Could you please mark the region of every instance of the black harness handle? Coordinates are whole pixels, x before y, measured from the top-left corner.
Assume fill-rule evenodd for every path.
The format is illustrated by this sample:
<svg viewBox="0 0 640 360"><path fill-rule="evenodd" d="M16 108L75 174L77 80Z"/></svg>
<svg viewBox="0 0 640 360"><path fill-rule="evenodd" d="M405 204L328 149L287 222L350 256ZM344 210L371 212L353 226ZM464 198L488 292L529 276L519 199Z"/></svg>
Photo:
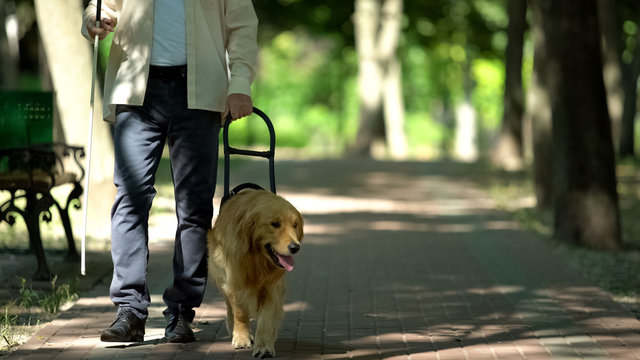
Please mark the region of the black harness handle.
<svg viewBox="0 0 640 360"><path fill-rule="evenodd" d="M273 125L268 116L258 108L254 107L253 112L262 118L268 128L270 140L269 151L256 151L234 148L229 145L228 133L231 122L228 117L223 129L224 166L224 190L223 197L221 201L221 206L231 197L240 191L247 188L262 189L260 186L250 183L246 183L236 186L233 190L229 191L230 161L230 155L241 155L259 157L265 158L269 160L269 171L270 191L275 194L276 193L274 164L275 146L275 133Z"/></svg>

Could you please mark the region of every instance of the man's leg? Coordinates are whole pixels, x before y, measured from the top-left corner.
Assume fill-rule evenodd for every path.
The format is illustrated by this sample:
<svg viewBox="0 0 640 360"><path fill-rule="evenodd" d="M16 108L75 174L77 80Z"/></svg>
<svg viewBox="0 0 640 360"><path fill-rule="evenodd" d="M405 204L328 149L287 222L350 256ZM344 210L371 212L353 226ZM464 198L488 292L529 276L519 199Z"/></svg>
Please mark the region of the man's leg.
<svg viewBox="0 0 640 360"><path fill-rule="evenodd" d="M148 256L148 220L150 207L156 192L154 188L155 175L162 153L166 131L158 124L152 120L150 115L143 107L119 106L114 131L114 144L115 160L114 183L118 189L111 216L112 221L111 248L114 267L110 293L112 301L119 307L117 321L102 333L103 341L142 341L150 298L146 280Z"/></svg>
<svg viewBox="0 0 640 360"><path fill-rule="evenodd" d="M179 336L173 339L175 334L170 329L172 324L180 326L177 322L184 321L191 323L195 314L193 308L201 305L207 280L207 245L206 233L211 227L213 212L212 200L215 191L218 153L218 135L220 127L220 113L200 110L187 110L172 119L168 135L178 221L173 262L174 276L172 285L166 289L163 298L167 306L165 314L170 324L166 333L168 339L176 341L186 340ZM195 340L187 335L186 342ZM190 328L185 332L190 333Z"/></svg>

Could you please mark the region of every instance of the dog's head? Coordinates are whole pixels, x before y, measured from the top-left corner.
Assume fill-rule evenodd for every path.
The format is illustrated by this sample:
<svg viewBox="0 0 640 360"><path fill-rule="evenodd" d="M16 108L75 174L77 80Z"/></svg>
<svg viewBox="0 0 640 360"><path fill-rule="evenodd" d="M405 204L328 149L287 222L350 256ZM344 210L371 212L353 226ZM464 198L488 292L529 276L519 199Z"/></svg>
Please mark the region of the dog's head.
<svg viewBox="0 0 640 360"><path fill-rule="evenodd" d="M266 253L274 264L288 271L293 270L294 262L292 256L299 252L303 235L303 219L297 210L289 203L280 197L280 201L274 201L273 207L259 217L258 224L258 229L260 240L260 246Z"/></svg>
<svg viewBox="0 0 640 360"><path fill-rule="evenodd" d="M303 218L296 208L285 199L270 192L259 190L247 190L235 195L242 204L233 204L243 208L245 221L241 226L245 234L244 238L248 241L247 251L256 255L263 256L276 266L289 271L293 270L294 263L293 256L300 251L303 237Z"/></svg>

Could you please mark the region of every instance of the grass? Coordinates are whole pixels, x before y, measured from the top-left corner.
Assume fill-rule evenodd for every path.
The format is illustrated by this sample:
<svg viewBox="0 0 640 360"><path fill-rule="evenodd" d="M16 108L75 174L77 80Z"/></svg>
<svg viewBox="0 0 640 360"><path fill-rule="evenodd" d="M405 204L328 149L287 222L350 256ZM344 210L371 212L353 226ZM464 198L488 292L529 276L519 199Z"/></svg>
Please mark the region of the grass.
<svg viewBox="0 0 640 360"><path fill-rule="evenodd" d="M78 297L77 285L71 280L62 281L56 276L47 284L38 284L35 288L32 282L24 278L13 278L10 274L16 271L4 275L5 286L0 286L0 349L0 357L9 353L20 345L74 302ZM29 244L29 236L23 218L17 214L12 214L16 220L12 227L5 222L0 223L0 256L33 257L30 253ZM50 222L40 220L41 239L48 258L52 255L65 254L68 246L65 233L57 210L52 206L51 211L52 218ZM107 240L87 236L87 251L104 252L110 248ZM53 195L58 199L66 199L69 189L64 187L53 189ZM79 223L79 218L81 211L72 207L70 211L73 224ZM0 205L9 199L7 192L1 192L0 197ZM24 200L19 200L18 207L24 208ZM4 266L19 266L8 261ZM80 250L80 245L77 241L76 246ZM28 269L28 274L35 269Z"/></svg>
<svg viewBox="0 0 640 360"><path fill-rule="evenodd" d="M0 347L0 352L9 350L14 347L20 344L20 340L24 332L17 331L16 327L17 321L17 315L9 314L9 309L5 306L5 312L0 315L0 334L4 343Z"/></svg>
<svg viewBox="0 0 640 360"><path fill-rule="evenodd" d="M0 357L10 352L25 341L47 323L53 319L78 297L77 285L72 282L63 283L58 277L54 277L48 286L41 288L42 284L34 289L32 282L24 278L14 278L5 273L5 285L1 287L0 298ZM15 223L11 226L4 222L0 223L0 256L13 257L31 256L29 248L29 237L23 218L14 213ZM48 257L54 254L62 254L66 252L68 246L61 221L56 210L51 208L52 222L40 221L41 238ZM110 244L102 239L87 237L87 250L101 252L108 250ZM0 196L0 204L9 199L8 195L3 192ZM81 211L72 208L71 215L76 217ZM3 266L16 266L9 261ZM20 208L25 204L18 204ZM65 194L62 188L63 199ZM28 273L34 270L29 268Z"/></svg>
<svg viewBox="0 0 640 360"><path fill-rule="evenodd" d="M513 218L524 228L539 234L541 238L547 239L559 253L578 269L585 278L612 294L613 298L640 319L640 223L636 220L640 218L640 165L633 162L624 162L617 165L618 185L622 231L622 248L617 251L601 251L567 244L553 238L553 213L549 210L541 210L536 208L531 174L527 172L506 173L494 170L482 173L479 182L491 195L500 209L510 212Z"/></svg>
<svg viewBox="0 0 640 360"><path fill-rule="evenodd" d="M0 355L6 354L24 342L44 324L50 321L69 305L79 297L74 284L58 284L55 276L50 283L50 289L44 290L34 290L26 279L22 279L18 298L8 300L1 306L4 310L0 315Z"/></svg>

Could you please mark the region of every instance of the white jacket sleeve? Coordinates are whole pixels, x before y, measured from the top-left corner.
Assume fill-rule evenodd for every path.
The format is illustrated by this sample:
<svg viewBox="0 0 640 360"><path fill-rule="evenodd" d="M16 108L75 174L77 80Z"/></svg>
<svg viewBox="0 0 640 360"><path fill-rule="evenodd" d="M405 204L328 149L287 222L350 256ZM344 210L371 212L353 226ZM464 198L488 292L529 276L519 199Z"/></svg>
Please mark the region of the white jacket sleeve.
<svg viewBox="0 0 640 360"><path fill-rule="evenodd" d="M81 34L88 40L93 41L88 32L87 25L91 20L91 17L96 15L97 9L96 0L91 0L86 9L84 10L83 19L81 30ZM107 18L114 21L117 21L118 15L115 2L114 0L103 0L101 6L101 19Z"/></svg>
<svg viewBox="0 0 640 360"><path fill-rule="evenodd" d="M251 96L251 84L255 76L256 72L258 52L257 37L258 19L252 4L251 0L226 0L225 13L226 33L225 40L225 44L229 57L230 80L228 94L237 93Z"/></svg>

